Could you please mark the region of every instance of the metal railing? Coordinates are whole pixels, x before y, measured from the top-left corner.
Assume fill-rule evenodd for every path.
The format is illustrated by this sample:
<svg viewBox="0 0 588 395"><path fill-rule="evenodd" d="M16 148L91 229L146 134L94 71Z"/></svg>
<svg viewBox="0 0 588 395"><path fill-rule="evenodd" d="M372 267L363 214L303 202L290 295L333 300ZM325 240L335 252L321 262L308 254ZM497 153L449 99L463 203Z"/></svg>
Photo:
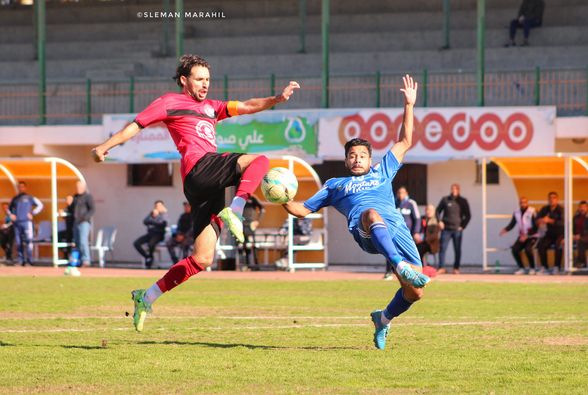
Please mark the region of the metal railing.
<svg viewBox="0 0 588 395"><path fill-rule="evenodd" d="M179 90L172 79L131 78L125 80L111 81L85 80L48 80L45 99L47 124L99 124L103 113L134 113L142 110L155 98L166 92ZM491 72L485 72L484 83L485 106L518 106L551 105L557 106L559 115L588 115L588 69L564 70L542 70L538 68L532 70ZM331 75L329 85L329 107L334 108L346 108L397 107L402 105L402 97L399 93L401 73L377 73L356 75ZM322 103L322 81L320 76L285 77L270 75L266 77L242 78L222 77L213 81L209 94L210 98L244 100L251 97L269 96L276 93L291 80L295 79L301 83L302 89L296 92L295 98L279 108L285 109L320 108ZM476 72L432 72L422 70L413 74L419 82L420 90L418 106L426 107L463 106L476 106L478 89L476 79ZM0 125L30 125L39 124L42 117L37 82L0 82Z"/></svg>

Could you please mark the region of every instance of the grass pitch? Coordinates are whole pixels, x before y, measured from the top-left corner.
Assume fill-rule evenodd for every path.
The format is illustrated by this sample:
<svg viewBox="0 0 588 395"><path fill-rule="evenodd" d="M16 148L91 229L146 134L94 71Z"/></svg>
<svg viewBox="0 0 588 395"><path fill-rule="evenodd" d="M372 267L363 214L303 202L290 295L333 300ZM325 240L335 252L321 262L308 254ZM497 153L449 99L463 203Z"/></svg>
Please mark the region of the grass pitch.
<svg viewBox="0 0 588 395"><path fill-rule="evenodd" d="M43 393L299 393L470 393L585 394L588 387L588 288L586 284L509 284L433 282L426 290L426 298L393 322L388 349L383 352L373 349L370 310L384 307L398 287L395 283L368 280L300 282L282 281L193 279L159 300L142 334L133 331L131 319L124 316L125 311L132 313L130 290L152 283L146 278L49 278L0 277L0 393L38 392Z"/></svg>

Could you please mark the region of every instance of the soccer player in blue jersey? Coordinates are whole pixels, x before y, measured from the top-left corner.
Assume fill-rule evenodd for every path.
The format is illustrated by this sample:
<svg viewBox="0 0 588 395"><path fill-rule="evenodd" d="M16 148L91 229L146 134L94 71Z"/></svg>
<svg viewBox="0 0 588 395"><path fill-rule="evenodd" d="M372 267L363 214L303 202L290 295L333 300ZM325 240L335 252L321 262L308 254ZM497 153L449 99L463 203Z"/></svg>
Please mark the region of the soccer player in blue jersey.
<svg viewBox="0 0 588 395"><path fill-rule="evenodd" d="M380 163L372 166L372 151L370 142L356 137L345 144L345 165L351 176L330 179L325 183L322 189L304 203L291 201L283 206L293 216L301 218L326 206L332 206L347 217L349 231L362 249L368 253L381 254L390 262L401 285L392 300L384 310L376 310L371 313L371 318L375 326L374 341L376 348L381 349L385 348L391 320L408 310L412 304L421 298L423 294L422 288L431 280L422 273L422 264L413 237L395 206L392 185L392 181L400 167L405 154L411 146L414 123L413 108L416 101L418 84L408 74L403 78L404 86L402 90L405 100L403 126L398 140L386 154Z"/></svg>

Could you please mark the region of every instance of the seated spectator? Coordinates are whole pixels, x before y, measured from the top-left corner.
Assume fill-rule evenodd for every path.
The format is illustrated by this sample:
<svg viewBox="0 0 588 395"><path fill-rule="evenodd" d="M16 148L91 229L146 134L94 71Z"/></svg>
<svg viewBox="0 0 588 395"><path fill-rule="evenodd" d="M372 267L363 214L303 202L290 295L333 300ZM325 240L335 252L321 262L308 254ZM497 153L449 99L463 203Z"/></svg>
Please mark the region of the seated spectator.
<svg viewBox="0 0 588 395"><path fill-rule="evenodd" d="M537 230L535 209L528 206L528 199L525 197L521 197L519 203L519 208L515 211L509 224L499 232L501 237L518 225L518 237L510 249L519 269L514 274L518 275L523 274L535 275L535 264L533 250L537 237ZM529 265L528 270L524 266L521 257L521 253L524 249Z"/></svg>
<svg viewBox="0 0 588 395"><path fill-rule="evenodd" d="M422 220L422 231L425 238L416 244L423 266L426 264L425 257L426 253L436 254L439 252L440 246L440 231L439 222L436 216L436 209L434 205L428 204L425 211L425 216Z"/></svg>
<svg viewBox="0 0 588 395"><path fill-rule="evenodd" d="M573 238L576 244L577 248L576 267L586 267L586 251L588 247L588 203L584 200L580 202L578 210L573 221Z"/></svg>
<svg viewBox="0 0 588 395"><path fill-rule="evenodd" d="M74 224L74 199L72 195L67 195L65 199L66 203L65 208L60 211L60 216L65 218L65 223L66 227L65 230L59 231L58 236L59 241L66 242L68 245L65 250L65 258L68 259L71 252L71 244L73 244Z"/></svg>
<svg viewBox="0 0 588 395"><path fill-rule="evenodd" d="M193 224L191 212L191 207L188 202L184 202L183 205L184 211L180 216L177 223L177 227L174 234L172 234L170 238L166 243L169 254L174 264L178 262L179 260L176 253L176 248L180 246L182 254L182 259L186 259L189 254L190 248L194 242L193 229Z"/></svg>
<svg viewBox="0 0 588 395"><path fill-rule="evenodd" d="M306 245L310 243L312 232L312 220L307 218L293 218L293 237L294 245ZM282 257L275 262L276 267L281 268L288 268L288 250L286 249ZM278 232L283 235L288 235L288 220L286 220Z"/></svg>
<svg viewBox="0 0 588 395"><path fill-rule="evenodd" d="M544 236L539 239L537 246L542 267L541 271L536 274L542 275L547 273L554 274L557 266L561 271L562 257L562 241L564 237L564 221L563 208L558 203L558 195L555 191L548 194L548 200L549 204L543 207L538 213L536 223L540 230L543 229L545 230ZM547 251L552 245L555 249L556 255L554 268L548 272Z"/></svg>
<svg viewBox="0 0 588 395"><path fill-rule="evenodd" d="M5 255L6 262L12 262L13 258L12 256L14 240L14 229L11 218L8 203L2 203L2 210L0 214L4 216L4 219L0 227L0 245L4 251Z"/></svg>
<svg viewBox="0 0 588 395"><path fill-rule="evenodd" d="M255 231L258 227L265 210L262 204L254 195L250 195L246 202L243 213L243 222L245 241L243 247L245 254L247 266L251 269L259 269L255 245Z"/></svg>
<svg viewBox="0 0 588 395"><path fill-rule="evenodd" d="M505 46L507 47L516 46L515 40L516 30L519 28L523 28L524 34L524 41L522 46L529 46L529 40L530 29L541 26L545 4L543 0L523 0L519 10L517 18L512 20L510 24L509 41Z"/></svg>
<svg viewBox="0 0 588 395"><path fill-rule="evenodd" d="M153 210L146 216L143 222L147 227L147 233L135 240L133 244L135 248L144 259L146 268L150 269L153 262L153 253L158 243L164 240L167 223L167 210L162 200L159 200L155 202ZM148 249L146 252L142 246L147 244Z"/></svg>

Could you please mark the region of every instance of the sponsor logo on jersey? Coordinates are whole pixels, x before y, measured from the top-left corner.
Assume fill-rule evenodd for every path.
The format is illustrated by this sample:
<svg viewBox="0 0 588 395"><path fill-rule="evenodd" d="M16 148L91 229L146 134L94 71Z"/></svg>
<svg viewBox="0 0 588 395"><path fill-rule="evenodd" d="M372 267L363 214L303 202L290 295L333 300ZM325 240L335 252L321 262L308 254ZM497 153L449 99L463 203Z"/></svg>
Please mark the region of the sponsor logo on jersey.
<svg viewBox="0 0 588 395"><path fill-rule="evenodd" d="M203 109L204 114L205 114L210 117L215 117L215 112L213 107L207 104L206 104Z"/></svg>

